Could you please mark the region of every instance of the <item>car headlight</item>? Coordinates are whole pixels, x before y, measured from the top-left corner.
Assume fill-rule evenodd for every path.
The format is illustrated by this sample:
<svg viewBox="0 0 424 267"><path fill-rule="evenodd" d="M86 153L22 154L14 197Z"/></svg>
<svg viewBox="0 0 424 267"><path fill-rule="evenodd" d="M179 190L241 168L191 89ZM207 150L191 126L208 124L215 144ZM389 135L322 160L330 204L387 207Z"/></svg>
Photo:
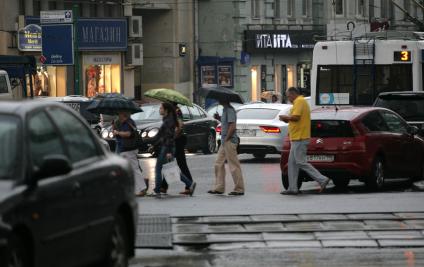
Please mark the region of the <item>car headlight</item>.
<svg viewBox="0 0 424 267"><path fill-rule="evenodd" d="M113 132L109 132L109 135L108 133L109 138L113 138L114 137Z"/></svg>
<svg viewBox="0 0 424 267"><path fill-rule="evenodd" d="M142 138L146 138L147 136L147 132L145 131L143 132L142 132L141 136Z"/></svg>
<svg viewBox="0 0 424 267"><path fill-rule="evenodd" d="M109 134L108 130L105 129L101 131L101 136L104 140L105 139L107 138Z"/></svg>
<svg viewBox="0 0 424 267"><path fill-rule="evenodd" d="M149 134L147 134L149 138L153 138L154 137L158 134L159 130L158 128L154 128L147 133Z"/></svg>

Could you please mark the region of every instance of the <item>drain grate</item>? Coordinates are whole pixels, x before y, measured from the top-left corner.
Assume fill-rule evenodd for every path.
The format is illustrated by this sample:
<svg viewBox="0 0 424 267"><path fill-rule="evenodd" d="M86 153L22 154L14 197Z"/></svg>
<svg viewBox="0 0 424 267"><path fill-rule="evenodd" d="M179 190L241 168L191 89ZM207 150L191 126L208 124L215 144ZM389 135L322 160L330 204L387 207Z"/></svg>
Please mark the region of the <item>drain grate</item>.
<svg viewBox="0 0 424 267"><path fill-rule="evenodd" d="M145 215L139 216L138 222L136 242L136 248L172 248L172 228L171 219L170 215L164 214L147 214Z"/></svg>

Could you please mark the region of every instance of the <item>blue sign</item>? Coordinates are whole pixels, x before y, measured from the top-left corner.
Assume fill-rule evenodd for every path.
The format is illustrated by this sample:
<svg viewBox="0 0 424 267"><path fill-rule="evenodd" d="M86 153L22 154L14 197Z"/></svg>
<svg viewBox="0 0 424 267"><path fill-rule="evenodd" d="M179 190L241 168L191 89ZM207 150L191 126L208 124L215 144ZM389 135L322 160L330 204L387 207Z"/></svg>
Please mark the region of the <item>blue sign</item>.
<svg viewBox="0 0 424 267"><path fill-rule="evenodd" d="M33 24L29 24L23 28L18 31L18 49L21 51L41 51L42 47L42 40L41 27L38 25Z"/></svg>
<svg viewBox="0 0 424 267"><path fill-rule="evenodd" d="M48 25L42 25L42 58L44 58L42 63L46 65L74 65L73 36L73 28L71 24L50 24Z"/></svg>
<svg viewBox="0 0 424 267"><path fill-rule="evenodd" d="M126 51L128 46L127 39L128 39L127 32L127 23L126 19L79 19L77 23L77 32L78 50L85 51Z"/></svg>

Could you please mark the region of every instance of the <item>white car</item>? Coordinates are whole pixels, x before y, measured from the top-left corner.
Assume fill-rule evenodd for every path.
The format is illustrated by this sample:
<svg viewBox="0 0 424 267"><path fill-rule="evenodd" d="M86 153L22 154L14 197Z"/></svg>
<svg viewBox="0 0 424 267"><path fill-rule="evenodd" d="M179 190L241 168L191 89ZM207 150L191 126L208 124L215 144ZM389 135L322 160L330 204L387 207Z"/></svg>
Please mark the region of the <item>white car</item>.
<svg viewBox="0 0 424 267"><path fill-rule="evenodd" d="M280 154L283 146L283 141L288 132L288 124L279 120L279 115L287 115L289 112L292 105L288 104L270 104L250 104L239 107L237 113L237 133L240 139L239 153L253 154L254 158L263 158L268 154Z"/></svg>

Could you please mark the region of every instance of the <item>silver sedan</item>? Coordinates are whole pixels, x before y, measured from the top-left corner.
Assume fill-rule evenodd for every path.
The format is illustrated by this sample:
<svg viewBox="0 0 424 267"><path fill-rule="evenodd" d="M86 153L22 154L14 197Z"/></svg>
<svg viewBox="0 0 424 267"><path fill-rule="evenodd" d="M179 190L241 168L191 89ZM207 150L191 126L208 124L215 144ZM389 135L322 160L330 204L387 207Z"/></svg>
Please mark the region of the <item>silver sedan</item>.
<svg viewBox="0 0 424 267"><path fill-rule="evenodd" d="M287 115L292 105L286 104L249 104L238 107L237 116L237 133L240 139L239 153L253 154L254 158L264 158L268 154L280 154L282 149L284 137L287 135L288 129L288 124L279 120L279 115Z"/></svg>

